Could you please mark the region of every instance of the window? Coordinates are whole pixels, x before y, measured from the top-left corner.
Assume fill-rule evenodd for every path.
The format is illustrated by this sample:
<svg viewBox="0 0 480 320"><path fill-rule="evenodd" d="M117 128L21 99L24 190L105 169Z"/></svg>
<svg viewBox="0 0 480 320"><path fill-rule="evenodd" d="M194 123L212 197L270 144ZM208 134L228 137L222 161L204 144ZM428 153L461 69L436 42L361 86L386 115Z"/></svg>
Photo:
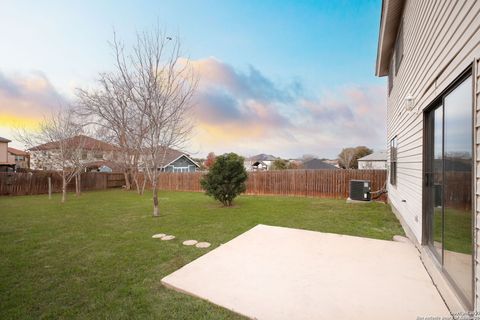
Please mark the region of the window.
<svg viewBox="0 0 480 320"><path fill-rule="evenodd" d="M397 74L401 64L403 57L403 49L404 45L403 32L403 21L401 21L399 29L395 45L395 75Z"/></svg>
<svg viewBox="0 0 480 320"><path fill-rule="evenodd" d="M396 185L397 179L397 137L395 136L390 142L390 184L392 185Z"/></svg>

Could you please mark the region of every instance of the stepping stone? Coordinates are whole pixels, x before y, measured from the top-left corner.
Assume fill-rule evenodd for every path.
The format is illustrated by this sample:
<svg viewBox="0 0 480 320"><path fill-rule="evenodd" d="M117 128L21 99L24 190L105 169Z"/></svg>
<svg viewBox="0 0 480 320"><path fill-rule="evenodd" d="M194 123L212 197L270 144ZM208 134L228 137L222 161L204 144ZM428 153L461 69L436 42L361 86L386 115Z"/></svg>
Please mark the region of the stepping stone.
<svg viewBox="0 0 480 320"><path fill-rule="evenodd" d="M394 235L393 237L393 241L407 243L411 243L411 241L407 238L403 236L398 235Z"/></svg>
<svg viewBox="0 0 480 320"><path fill-rule="evenodd" d="M166 241L171 240L175 238L175 236L171 235L166 235L160 239L163 241Z"/></svg>
<svg viewBox="0 0 480 320"><path fill-rule="evenodd" d="M151 237L157 239L159 238L163 238L162 237L166 236L166 234L160 233L161 234L156 234Z"/></svg>
<svg viewBox="0 0 480 320"><path fill-rule="evenodd" d="M207 242L200 242L196 244L196 247L199 248L208 248L211 244Z"/></svg>
<svg viewBox="0 0 480 320"><path fill-rule="evenodd" d="M183 242L183 245L188 246L196 245L199 242L196 240L187 240Z"/></svg>

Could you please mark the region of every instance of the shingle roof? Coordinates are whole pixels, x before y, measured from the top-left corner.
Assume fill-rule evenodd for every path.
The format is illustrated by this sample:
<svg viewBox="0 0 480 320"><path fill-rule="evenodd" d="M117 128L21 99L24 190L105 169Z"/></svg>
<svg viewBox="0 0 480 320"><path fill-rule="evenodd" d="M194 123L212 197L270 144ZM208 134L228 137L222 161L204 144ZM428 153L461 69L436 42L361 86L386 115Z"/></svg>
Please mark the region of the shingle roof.
<svg viewBox="0 0 480 320"><path fill-rule="evenodd" d="M15 155L23 156L27 156L30 154L26 152L15 148L9 147L8 148L8 152Z"/></svg>
<svg viewBox="0 0 480 320"><path fill-rule="evenodd" d="M92 150L111 151L118 150L118 147L112 144L83 135L79 135L69 139L66 139L67 143L71 144L73 146L78 146L83 145L82 149L87 150ZM37 146L28 149L34 151L45 150L54 150L59 148L60 142L59 141L55 142L50 142Z"/></svg>
<svg viewBox="0 0 480 320"><path fill-rule="evenodd" d="M0 142L8 143L12 141L5 138L1 137L0 138Z"/></svg>
<svg viewBox="0 0 480 320"><path fill-rule="evenodd" d="M330 170L334 169L338 169L338 168L330 164L324 162L318 159L310 159L312 160L305 161L303 164L303 168L306 169L330 169Z"/></svg>
<svg viewBox="0 0 480 320"><path fill-rule="evenodd" d="M192 160L188 154L178 150L170 148L167 148L166 151L165 158L163 162L159 165L162 167L169 165L171 163L182 156L187 156L185 157L189 158L198 168L199 166L196 162ZM164 151L160 151L160 155L162 155L162 152ZM148 154L148 150L146 153Z"/></svg>
<svg viewBox="0 0 480 320"><path fill-rule="evenodd" d="M386 161L387 159L387 152L383 150L384 151L379 151L358 159L358 161Z"/></svg>
<svg viewBox="0 0 480 320"><path fill-rule="evenodd" d="M254 161L273 161L278 159L278 158L272 155L264 154L260 154L253 156L249 158L249 160Z"/></svg>
<svg viewBox="0 0 480 320"><path fill-rule="evenodd" d="M165 156L165 159L161 165L162 166L168 165L169 164L184 154L184 153L181 152L177 150L169 148L167 148Z"/></svg>

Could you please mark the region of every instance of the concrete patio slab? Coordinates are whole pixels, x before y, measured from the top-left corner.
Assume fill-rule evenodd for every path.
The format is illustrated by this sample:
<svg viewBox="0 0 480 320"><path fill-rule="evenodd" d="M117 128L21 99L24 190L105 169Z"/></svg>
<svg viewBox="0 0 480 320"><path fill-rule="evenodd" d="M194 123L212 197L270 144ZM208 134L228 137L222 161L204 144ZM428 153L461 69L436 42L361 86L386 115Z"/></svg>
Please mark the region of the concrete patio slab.
<svg viewBox="0 0 480 320"><path fill-rule="evenodd" d="M326 319L330 320L377 319L415 319L428 316L449 316L449 312L421 262L417 251L412 244L270 226L259 225L225 244L213 250L163 279L163 284L176 290L196 296L251 318L262 319Z"/></svg>

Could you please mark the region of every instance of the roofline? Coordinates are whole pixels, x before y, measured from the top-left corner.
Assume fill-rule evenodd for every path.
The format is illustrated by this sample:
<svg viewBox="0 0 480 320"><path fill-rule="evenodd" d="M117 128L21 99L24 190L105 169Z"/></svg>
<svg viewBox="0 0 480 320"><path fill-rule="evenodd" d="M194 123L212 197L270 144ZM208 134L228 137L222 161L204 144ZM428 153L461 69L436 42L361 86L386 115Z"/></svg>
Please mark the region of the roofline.
<svg viewBox="0 0 480 320"><path fill-rule="evenodd" d="M96 143L107 145L110 147L108 148L86 148L85 146L81 149L92 151L92 150L109 152L110 151L120 151L120 148L116 145L99 139L88 136L84 134L80 134L69 138L67 138L54 141L50 141L27 149L27 151L45 151L58 150L59 148L58 146L61 141L70 140L81 137L96 141ZM54 146L48 146L52 144Z"/></svg>
<svg viewBox="0 0 480 320"><path fill-rule="evenodd" d="M187 155L186 154L182 154L170 162L166 164L163 166L161 167L164 168L168 166L172 163L176 161L182 157L184 156L193 163L199 168L200 168L200 165L197 163Z"/></svg>
<svg viewBox="0 0 480 320"><path fill-rule="evenodd" d="M12 147L8 147L7 150L7 152L17 155L31 155L28 152L18 149ZM13 150L15 151L12 151Z"/></svg>
<svg viewBox="0 0 480 320"><path fill-rule="evenodd" d="M403 8L406 0L382 0L382 4L380 25L377 51L377 55L375 71L375 75L380 77L388 75L389 62L393 53L393 48L395 44L396 37L403 12Z"/></svg>

